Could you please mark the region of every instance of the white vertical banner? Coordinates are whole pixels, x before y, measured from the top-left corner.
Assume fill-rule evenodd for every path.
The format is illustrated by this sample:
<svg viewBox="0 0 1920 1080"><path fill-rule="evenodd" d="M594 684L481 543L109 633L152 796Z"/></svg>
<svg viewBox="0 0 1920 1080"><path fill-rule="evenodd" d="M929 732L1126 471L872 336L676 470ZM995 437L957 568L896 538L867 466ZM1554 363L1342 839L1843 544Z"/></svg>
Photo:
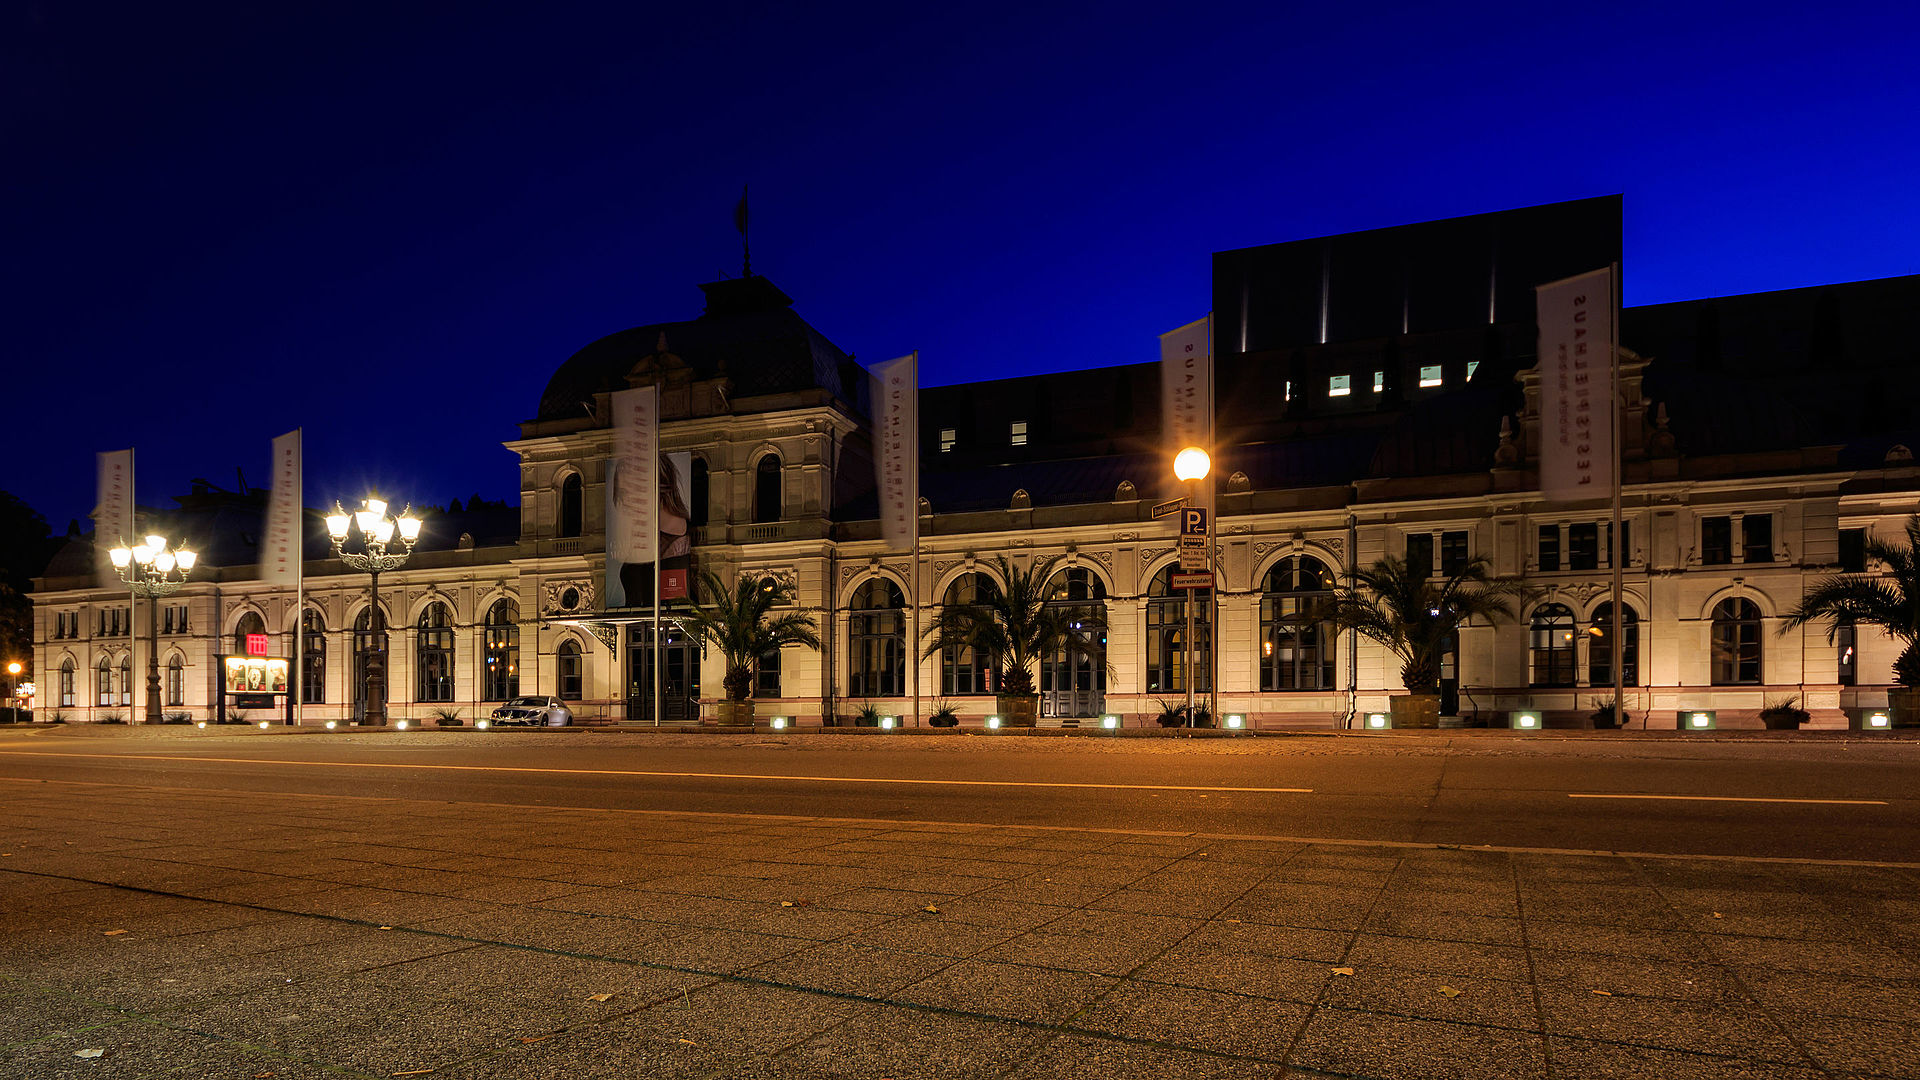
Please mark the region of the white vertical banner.
<svg viewBox="0 0 1920 1080"><path fill-rule="evenodd" d="M890 549L911 550L916 544L918 519L917 352L875 366L876 453L875 462L880 504L881 534Z"/></svg>
<svg viewBox="0 0 1920 1080"><path fill-rule="evenodd" d="M1554 501L1609 498L1614 480L1613 409L1615 400L1612 357L1614 305L1612 271L1609 267L1536 287L1540 392L1540 482L1543 498Z"/></svg>
<svg viewBox="0 0 1920 1080"><path fill-rule="evenodd" d="M628 565L656 563L659 549L659 398L657 385L619 391L611 395L614 434L613 451L607 479L606 512L606 607L613 608L629 606L628 591L622 580L621 569Z"/></svg>
<svg viewBox="0 0 1920 1080"><path fill-rule="evenodd" d="M1211 341L1211 315L1160 336L1162 373L1163 427L1169 456L1188 446L1198 446L1212 453L1211 436L1212 370Z"/></svg>
<svg viewBox="0 0 1920 1080"><path fill-rule="evenodd" d="M118 576L109 562L108 553L115 546L134 543L133 490L134 450L97 453L97 504L94 510L96 561L103 585L118 582Z"/></svg>
<svg viewBox="0 0 1920 1080"><path fill-rule="evenodd" d="M302 485L301 432L296 430L273 439L272 447L271 488L264 537L260 558L260 577L266 583L279 586L293 586L299 582L302 554Z"/></svg>

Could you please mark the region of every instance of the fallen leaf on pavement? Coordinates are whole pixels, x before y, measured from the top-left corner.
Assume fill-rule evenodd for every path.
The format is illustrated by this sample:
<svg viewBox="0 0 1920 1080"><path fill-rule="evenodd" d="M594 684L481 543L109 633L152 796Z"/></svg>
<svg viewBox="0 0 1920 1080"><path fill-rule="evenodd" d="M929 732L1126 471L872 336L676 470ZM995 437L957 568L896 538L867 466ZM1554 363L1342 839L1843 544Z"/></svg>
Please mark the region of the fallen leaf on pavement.
<svg viewBox="0 0 1920 1080"><path fill-rule="evenodd" d="M1612 992L1604 990L1595 989L1591 991L1594 994L1604 996L1613 996Z"/></svg>
<svg viewBox="0 0 1920 1080"><path fill-rule="evenodd" d="M784 908L791 908L796 905L791 901L782 901L780 905Z"/></svg>
<svg viewBox="0 0 1920 1080"><path fill-rule="evenodd" d="M1336 967L1331 969L1332 974L1342 976L1350 977L1354 975L1354 969L1350 967Z"/></svg>
<svg viewBox="0 0 1920 1080"><path fill-rule="evenodd" d="M612 993L597 993L589 996L589 1000L600 1002L610 1000L613 995Z"/></svg>
<svg viewBox="0 0 1920 1080"><path fill-rule="evenodd" d="M116 929L103 932L103 936L115 936L127 934L127 931L123 929Z"/></svg>
<svg viewBox="0 0 1920 1080"><path fill-rule="evenodd" d="M395 928L389 925L382 925L377 928L381 931L390 931ZM394 1075L400 1075L399 1073Z"/></svg>
<svg viewBox="0 0 1920 1080"><path fill-rule="evenodd" d="M254 1073L254 1080L268 1080L274 1076L275 1074L271 1072Z"/></svg>
<svg viewBox="0 0 1920 1080"><path fill-rule="evenodd" d="M696 1041L684 1038L680 1038L676 1041L682 1044L698 1047L702 1045Z"/></svg>
<svg viewBox="0 0 1920 1080"><path fill-rule="evenodd" d="M88 1059L101 1057L106 1051L100 1048L91 1048L77 1051L72 1055L78 1058Z"/></svg>
<svg viewBox="0 0 1920 1080"><path fill-rule="evenodd" d="M1449 998L1453 998L1459 996L1463 992L1450 986L1443 985L1438 988L1438 992Z"/></svg>
<svg viewBox="0 0 1920 1080"><path fill-rule="evenodd" d="M389 1075L396 1077L424 1075L434 1072L433 1068L426 1069L398 1072L393 1073Z"/></svg>
<svg viewBox="0 0 1920 1080"><path fill-rule="evenodd" d="M940 909L934 905L930 904L925 906L922 910L929 913L940 913Z"/></svg>
<svg viewBox="0 0 1920 1080"><path fill-rule="evenodd" d="M1723 918L1722 913L1716 912L1711 912L1711 918L1718 920Z"/></svg>

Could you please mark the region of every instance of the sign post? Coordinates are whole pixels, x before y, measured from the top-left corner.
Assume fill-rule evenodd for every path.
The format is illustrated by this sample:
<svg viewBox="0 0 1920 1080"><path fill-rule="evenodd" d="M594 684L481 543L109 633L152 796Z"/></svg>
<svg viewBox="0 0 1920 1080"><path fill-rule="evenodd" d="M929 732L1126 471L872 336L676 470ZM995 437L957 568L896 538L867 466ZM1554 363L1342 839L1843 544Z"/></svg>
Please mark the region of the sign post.
<svg viewBox="0 0 1920 1080"><path fill-rule="evenodd" d="M1209 586L1212 579L1207 548L1208 528L1208 514L1205 507L1187 506L1179 510L1180 528L1178 551L1180 569L1185 573L1175 577L1189 579L1204 576ZM1190 593L1183 604L1186 617L1184 670L1187 694L1186 707L1187 724L1194 723L1194 665L1195 605L1198 598ZM1197 586L1187 585L1189 589Z"/></svg>

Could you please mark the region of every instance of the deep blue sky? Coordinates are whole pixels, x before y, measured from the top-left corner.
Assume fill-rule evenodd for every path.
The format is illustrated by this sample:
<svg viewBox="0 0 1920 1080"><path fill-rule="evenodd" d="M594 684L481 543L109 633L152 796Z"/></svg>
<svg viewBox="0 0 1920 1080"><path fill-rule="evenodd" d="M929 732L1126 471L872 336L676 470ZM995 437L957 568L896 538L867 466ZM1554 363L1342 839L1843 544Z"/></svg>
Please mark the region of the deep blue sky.
<svg viewBox="0 0 1920 1080"><path fill-rule="evenodd" d="M1625 193L1627 302L1635 304L1920 272L1920 82L1912 75L1920 22L1907 5L1518 5L1460 14L1457 5L904 5L882 14L789 3L729 16L725 3L582 11L558 5L120 5L28 0L0 15L0 267L12 444L0 481L63 526L92 508L94 452L136 445L141 501L158 504L199 475L232 487L236 465L263 483L270 437L297 425L306 430L310 506L378 484L395 500L518 496L511 439L555 366L587 341L628 326L696 316L700 283L741 269L732 213L742 182L753 184L753 267L786 289L812 324L867 362L921 349L926 383L1153 359L1157 334L1205 313L1211 251L1606 193Z"/></svg>

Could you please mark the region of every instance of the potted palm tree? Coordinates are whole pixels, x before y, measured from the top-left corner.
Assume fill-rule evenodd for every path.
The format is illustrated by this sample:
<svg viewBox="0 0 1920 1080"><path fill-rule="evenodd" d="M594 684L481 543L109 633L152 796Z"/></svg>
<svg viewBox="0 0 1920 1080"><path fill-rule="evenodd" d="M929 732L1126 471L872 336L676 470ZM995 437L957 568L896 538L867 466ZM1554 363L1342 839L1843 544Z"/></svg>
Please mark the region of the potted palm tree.
<svg viewBox="0 0 1920 1080"><path fill-rule="evenodd" d="M1893 727L1920 727L1920 513L1908 518L1905 543L1868 536L1864 544L1865 556L1884 565L1883 572L1834 574L1817 580L1783 621L1782 633L1817 620L1827 621L1829 642L1833 641L1841 623L1877 627L1904 645L1891 670L1895 685L1888 690L1890 721Z"/></svg>
<svg viewBox="0 0 1920 1080"><path fill-rule="evenodd" d="M1394 727L1438 727L1439 698L1437 692L1443 655L1460 627L1477 618L1491 623L1514 617L1513 604L1533 594L1521 581L1493 579L1487 559L1474 557L1445 579L1434 580L1397 557L1387 556L1355 572L1353 582L1340 586L1332 600L1312 608L1300 620L1304 622L1327 621L1342 629L1350 629L1390 650L1401 662L1401 678L1409 694L1389 698Z"/></svg>
<svg viewBox="0 0 1920 1080"><path fill-rule="evenodd" d="M718 722L723 725L752 725L754 717L753 684L754 666L759 658L777 649L794 646L821 647L814 619L798 612L774 615L771 609L793 603L796 593L795 585L772 578L742 574L731 588L712 571L701 571L703 600L688 613L685 624L694 634L720 651L726 666L722 681L725 699L720 703Z"/></svg>
<svg viewBox="0 0 1920 1080"><path fill-rule="evenodd" d="M1040 660L1070 647L1104 664L1103 643L1104 619L1098 612L1047 606L1045 588L1058 556L1035 560L1025 571L1018 570L1003 554L995 559L1006 588L989 590L972 603L943 606L923 635L928 642L922 654L923 659L947 650L973 649L997 661L999 686L995 704L1003 726L1035 726L1039 698L1034 688L1034 667Z"/></svg>

